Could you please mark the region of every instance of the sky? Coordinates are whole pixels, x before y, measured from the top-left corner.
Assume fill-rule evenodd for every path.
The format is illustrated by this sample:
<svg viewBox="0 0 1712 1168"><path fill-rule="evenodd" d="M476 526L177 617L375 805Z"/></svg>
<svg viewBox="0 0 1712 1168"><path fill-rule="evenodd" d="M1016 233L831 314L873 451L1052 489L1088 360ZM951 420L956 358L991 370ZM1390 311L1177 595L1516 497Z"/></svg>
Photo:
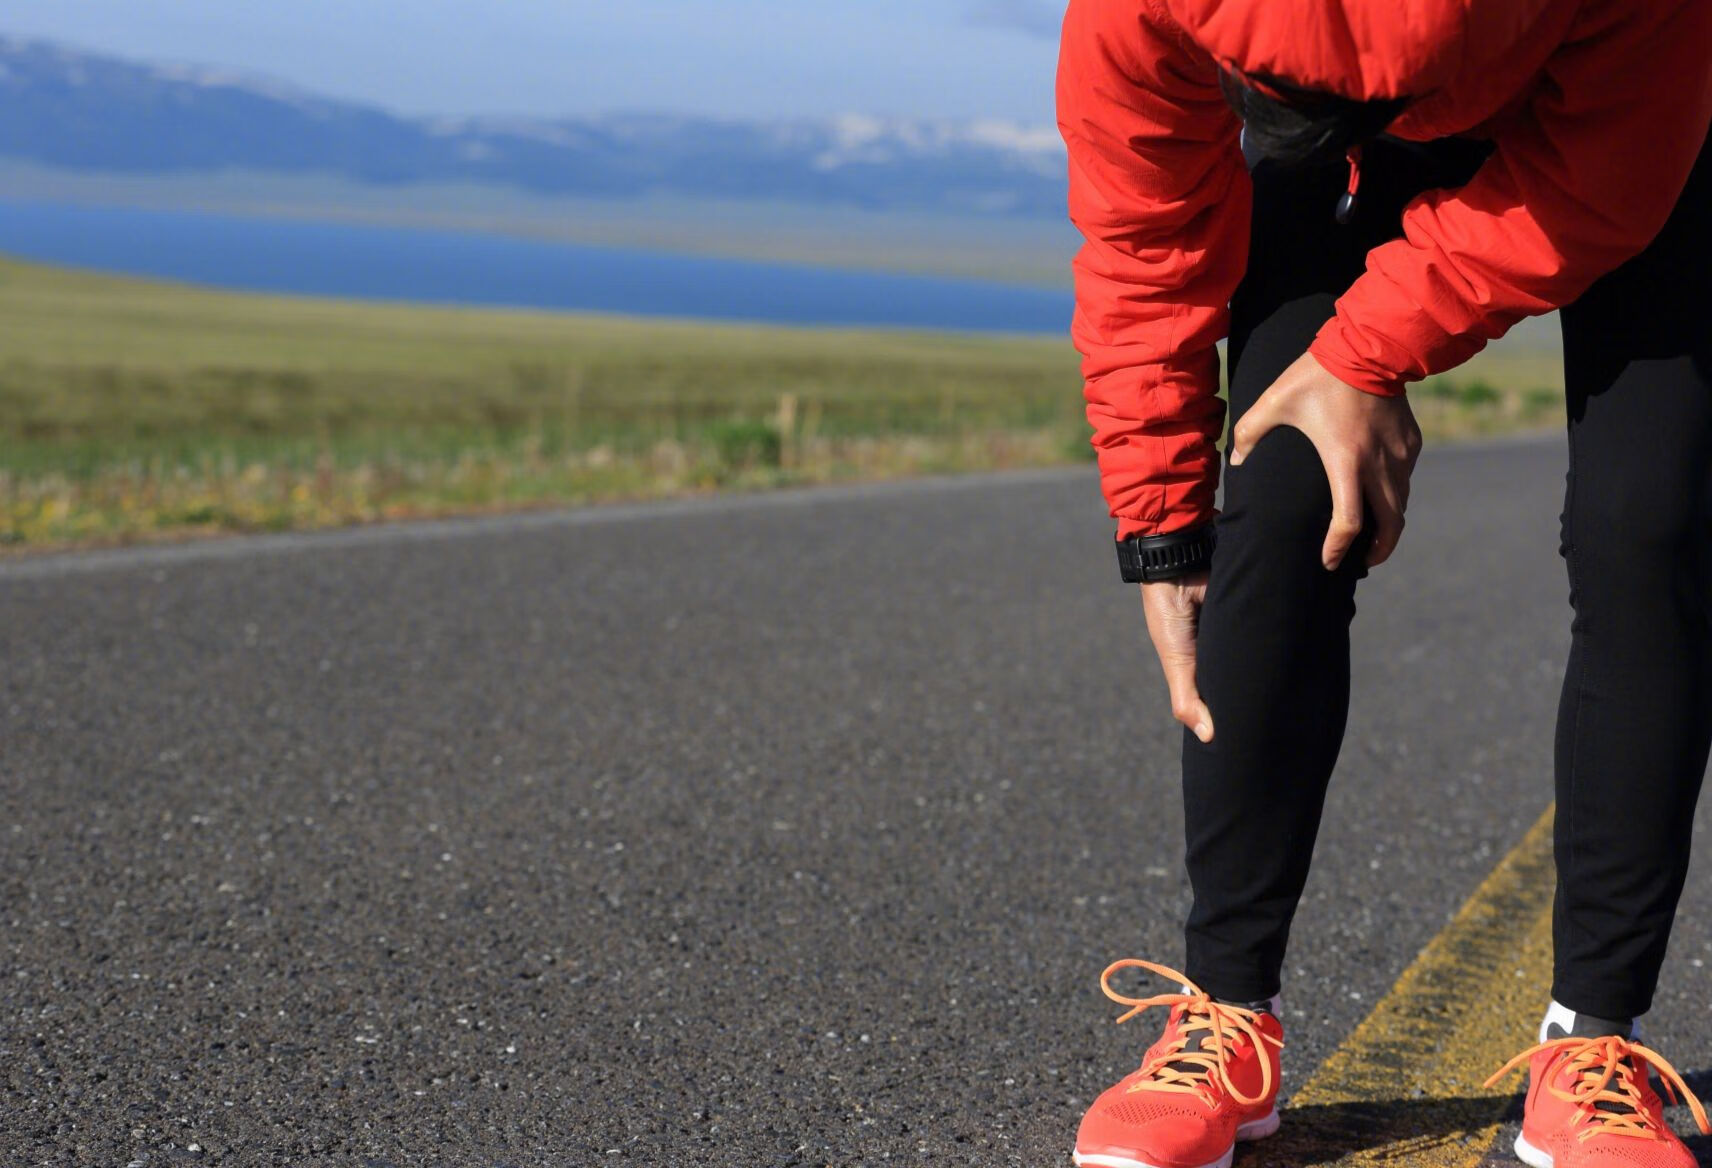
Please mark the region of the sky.
<svg viewBox="0 0 1712 1168"><path fill-rule="evenodd" d="M553 116L636 111L691 112L738 118L820 117L844 113L956 118L994 117L1043 127L1052 123L1052 75L1061 0L8 0L0 9L0 31L152 62L223 66L404 113Z"/></svg>

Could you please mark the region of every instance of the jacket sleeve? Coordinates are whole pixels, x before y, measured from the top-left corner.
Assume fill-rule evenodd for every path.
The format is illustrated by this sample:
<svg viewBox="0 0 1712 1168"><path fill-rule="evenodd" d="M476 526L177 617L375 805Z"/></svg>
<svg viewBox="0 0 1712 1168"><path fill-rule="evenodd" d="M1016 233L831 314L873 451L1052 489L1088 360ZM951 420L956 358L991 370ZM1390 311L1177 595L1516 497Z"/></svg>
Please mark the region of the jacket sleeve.
<svg viewBox="0 0 1712 1168"><path fill-rule="evenodd" d="M1531 100L1496 126L1496 152L1462 190L1430 193L1404 212L1404 237L1371 251L1366 271L1347 292L1309 350L1329 371L1351 385L1376 394L1400 394L1407 382L1456 367L1523 318L1570 304L1597 279L1641 251L1665 224L1701 149L1712 113L1712 2L1592 3L1550 60Z"/></svg>
<svg viewBox="0 0 1712 1168"><path fill-rule="evenodd" d="M1216 345L1228 329L1228 301L1246 266L1251 194L1239 144L1240 125L1223 100L1214 63L1190 44L1152 2L1125 4L1101 0L1071 0L1065 22L1057 84L1058 120L1069 151L1070 215L1086 240L1073 263L1077 299L1071 336L1083 358L1084 392L1105 496L1122 537L1135 533L1160 534L1196 526L1212 519L1219 467L1216 445L1224 419Z"/></svg>

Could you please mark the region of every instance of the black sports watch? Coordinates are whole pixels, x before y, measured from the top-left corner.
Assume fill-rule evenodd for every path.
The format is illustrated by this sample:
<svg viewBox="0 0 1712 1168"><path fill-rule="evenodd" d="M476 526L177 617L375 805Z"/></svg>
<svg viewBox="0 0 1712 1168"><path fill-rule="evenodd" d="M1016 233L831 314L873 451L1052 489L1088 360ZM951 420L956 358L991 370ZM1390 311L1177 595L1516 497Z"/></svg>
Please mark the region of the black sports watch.
<svg viewBox="0 0 1712 1168"><path fill-rule="evenodd" d="M1174 579L1203 569L1209 565L1216 543L1216 528L1208 524L1197 528L1163 535L1146 536L1136 535L1115 542L1122 579L1126 583L1147 583Z"/></svg>

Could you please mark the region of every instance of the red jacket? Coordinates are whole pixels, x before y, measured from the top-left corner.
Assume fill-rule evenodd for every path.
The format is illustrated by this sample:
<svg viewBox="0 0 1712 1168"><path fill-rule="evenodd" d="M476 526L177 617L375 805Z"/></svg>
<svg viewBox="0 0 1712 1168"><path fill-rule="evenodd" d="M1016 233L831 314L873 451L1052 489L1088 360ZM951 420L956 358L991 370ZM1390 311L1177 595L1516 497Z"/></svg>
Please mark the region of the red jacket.
<svg viewBox="0 0 1712 1168"><path fill-rule="evenodd" d="M1218 88L1220 64L1352 98L1414 97L1389 132L1415 141L1468 133L1493 140L1497 150L1467 187L1421 197L1404 213L1404 238L1378 247L1310 349L1333 375L1369 393L1400 394L1406 383L1459 365L1523 317L1560 307L1646 245L1666 222L1712 121L1712 0L1071 0L1064 28L1058 82L1059 123L1070 152L1070 215L1087 240L1074 262L1078 306L1073 327L1105 493L1121 535L1175 531L1210 520L1219 467L1215 444L1223 424L1215 344L1226 335L1229 300L1246 267L1251 191L1238 143L1240 126Z"/></svg>

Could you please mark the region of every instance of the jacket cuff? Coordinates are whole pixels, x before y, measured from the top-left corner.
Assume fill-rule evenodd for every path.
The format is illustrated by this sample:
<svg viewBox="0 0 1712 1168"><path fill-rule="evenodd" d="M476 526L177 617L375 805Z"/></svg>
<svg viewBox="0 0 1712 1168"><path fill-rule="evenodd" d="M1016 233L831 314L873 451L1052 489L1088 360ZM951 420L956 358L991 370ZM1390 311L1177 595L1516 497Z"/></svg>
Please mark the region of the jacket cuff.
<svg viewBox="0 0 1712 1168"><path fill-rule="evenodd" d="M1369 394L1386 397L1402 396L1406 389L1406 382L1397 374L1376 370L1355 360L1342 343L1334 328L1337 323L1335 316L1322 330L1307 350L1325 370L1344 383Z"/></svg>
<svg viewBox="0 0 1712 1168"><path fill-rule="evenodd" d="M1210 525L1214 522L1218 513L1215 509L1204 513L1193 512L1149 522L1122 516L1117 516L1117 528L1114 539L1120 541L1136 535L1144 537L1171 534Z"/></svg>

